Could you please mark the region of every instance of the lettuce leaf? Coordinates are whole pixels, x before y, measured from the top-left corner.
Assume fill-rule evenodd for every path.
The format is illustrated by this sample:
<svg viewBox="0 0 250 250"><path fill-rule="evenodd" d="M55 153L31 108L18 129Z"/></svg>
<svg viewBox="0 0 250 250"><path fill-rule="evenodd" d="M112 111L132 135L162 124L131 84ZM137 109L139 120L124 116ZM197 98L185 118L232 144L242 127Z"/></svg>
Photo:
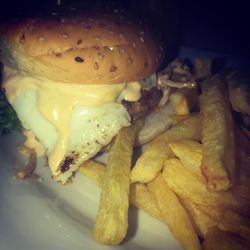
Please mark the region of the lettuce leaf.
<svg viewBox="0 0 250 250"><path fill-rule="evenodd" d="M0 135L3 135L8 133L12 131L13 130L18 130L22 128L21 123L18 118L15 111L14 110L8 102L2 90L0 88Z"/></svg>

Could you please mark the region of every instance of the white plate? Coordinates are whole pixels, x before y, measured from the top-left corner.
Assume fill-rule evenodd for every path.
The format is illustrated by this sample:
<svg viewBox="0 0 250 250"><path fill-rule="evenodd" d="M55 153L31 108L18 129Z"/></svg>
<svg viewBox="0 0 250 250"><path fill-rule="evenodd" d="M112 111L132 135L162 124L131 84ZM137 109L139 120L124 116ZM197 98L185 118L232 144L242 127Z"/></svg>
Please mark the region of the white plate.
<svg viewBox="0 0 250 250"><path fill-rule="evenodd" d="M13 178L13 167L23 161L19 157L16 150L17 146L22 140L22 136L16 132L12 134L1 138L0 149L0 224L0 250L53 250L72 249L77 250L90 249L110 249L115 250L128 249L139 250L152 249L156 250L165 249L177 250L181 248L179 244L173 237L166 226L162 223L152 218L143 212L133 207L130 208L129 215L129 231L126 239L120 246L104 246L97 243L92 239L92 229L95 221L95 217L98 206L100 191L91 181L80 174L77 175L72 184L63 186L52 181L49 174L49 169L45 167L41 159L37 171L44 180L40 182L28 180L18 180Z"/></svg>
<svg viewBox="0 0 250 250"><path fill-rule="evenodd" d="M65 249L82 250L101 249L120 250L154 250L168 249L175 250L182 249L164 224L152 218L143 212L131 207L129 213L129 231L126 239L120 246L104 246L97 243L92 239L92 231L98 206L100 191L91 181L80 174L77 175L72 184L64 186L53 182L50 177L50 172L44 165L42 161L39 162L38 171L44 180L43 182L38 182L27 180L14 180L12 169L20 160L17 156L16 146L23 140L20 134L14 133L0 139L0 250L61 250ZM187 58L204 57L218 57L217 53L206 52L188 48L181 48L180 55ZM229 57L228 65L232 67L249 64L249 60L245 60Z"/></svg>

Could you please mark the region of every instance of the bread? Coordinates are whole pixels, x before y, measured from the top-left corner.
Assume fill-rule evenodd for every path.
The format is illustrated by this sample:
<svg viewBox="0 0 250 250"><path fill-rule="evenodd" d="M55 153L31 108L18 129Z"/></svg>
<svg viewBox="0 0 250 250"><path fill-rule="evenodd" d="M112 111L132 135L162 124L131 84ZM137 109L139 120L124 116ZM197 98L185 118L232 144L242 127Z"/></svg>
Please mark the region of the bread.
<svg viewBox="0 0 250 250"><path fill-rule="evenodd" d="M2 27L1 38L2 42L1 47L1 59L6 64L24 71L28 73L48 78L57 81L70 83L87 84L112 84L124 82L129 82L142 79L150 75L156 71L162 62L164 49L156 33L154 33L143 24L125 18L124 13L120 13L116 11L112 11L112 13L101 13L96 11L87 13L76 12L72 15L52 15L28 18L24 20L13 21L6 24Z"/></svg>

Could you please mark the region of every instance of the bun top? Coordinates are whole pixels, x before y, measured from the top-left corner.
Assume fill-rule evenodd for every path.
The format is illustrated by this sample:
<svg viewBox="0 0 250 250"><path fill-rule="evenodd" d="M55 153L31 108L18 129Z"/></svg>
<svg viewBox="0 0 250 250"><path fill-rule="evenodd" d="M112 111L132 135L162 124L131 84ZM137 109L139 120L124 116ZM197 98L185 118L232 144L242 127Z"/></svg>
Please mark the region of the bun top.
<svg viewBox="0 0 250 250"><path fill-rule="evenodd" d="M69 14L51 13L50 15L40 16L10 22L2 26L1 39L1 49L2 53L1 58L4 63L12 67L15 67L28 73L48 78L56 81L71 82L82 84L111 84L139 80L154 73L159 67L163 59L164 53L164 49L156 32L155 33L142 23L127 18L124 13L118 10L114 10L110 12L104 12L96 11L84 12L76 11Z"/></svg>

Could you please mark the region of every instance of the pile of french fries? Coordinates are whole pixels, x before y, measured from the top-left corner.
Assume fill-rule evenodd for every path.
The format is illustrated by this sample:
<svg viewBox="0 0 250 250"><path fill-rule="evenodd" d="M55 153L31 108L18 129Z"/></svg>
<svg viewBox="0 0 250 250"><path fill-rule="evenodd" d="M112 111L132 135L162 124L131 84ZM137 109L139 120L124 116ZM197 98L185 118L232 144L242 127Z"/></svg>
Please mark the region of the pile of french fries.
<svg viewBox="0 0 250 250"><path fill-rule="evenodd" d="M134 166L131 166L134 143L139 130L143 125L143 121L138 121L128 128L123 128L115 139L110 149L108 162L106 164L91 160L83 164L80 168L80 172L89 177L102 189L100 203L93 234L96 241L105 244L118 244L122 242L126 235L128 228L128 216L129 204L133 205L166 224L174 236L185 249L203 249L207 250L234 249L250 249L250 140L235 120L233 116L234 108L246 103L242 110L249 112L249 100L242 100L247 96L237 92L238 100L232 93L232 88L227 84L226 77L221 74L211 75L210 60L196 60L196 72L200 81L201 93L195 89L177 90L172 96L170 101L174 111L174 125L149 143L143 152L138 158Z"/></svg>

